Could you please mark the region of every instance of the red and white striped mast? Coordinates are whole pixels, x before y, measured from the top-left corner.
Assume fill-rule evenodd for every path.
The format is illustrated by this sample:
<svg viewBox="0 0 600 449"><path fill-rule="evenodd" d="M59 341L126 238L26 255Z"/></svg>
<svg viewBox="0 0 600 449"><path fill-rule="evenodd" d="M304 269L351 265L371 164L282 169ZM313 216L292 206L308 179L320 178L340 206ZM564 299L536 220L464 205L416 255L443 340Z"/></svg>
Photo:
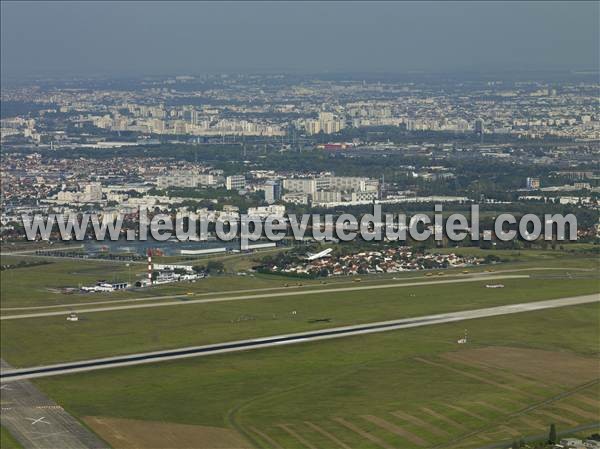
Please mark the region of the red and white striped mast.
<svg viewBox="0 0 600 449"><path fill-rule="evenodd" d="M147 253L148 271L147 272L148 280L150 287L153 283L152 276L153 271L152 256L152 251L149 247L147 251Z"/></svg>

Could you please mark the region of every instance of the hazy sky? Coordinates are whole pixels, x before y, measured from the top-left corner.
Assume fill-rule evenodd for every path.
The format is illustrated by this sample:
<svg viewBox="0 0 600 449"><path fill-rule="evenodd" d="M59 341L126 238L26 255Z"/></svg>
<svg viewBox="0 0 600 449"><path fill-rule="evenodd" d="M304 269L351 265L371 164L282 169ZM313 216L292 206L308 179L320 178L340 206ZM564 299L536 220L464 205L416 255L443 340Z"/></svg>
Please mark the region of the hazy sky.
<svg viewBox="0 0 600 449"><path fill-rule="evenodd" d="M597 69L599 62L599 3L553 2L372 2L167 2L22 2L1 1L1 59L3 76L19 76L49 73L62 74L112 74L116 75L194 73L243 70L338 71L387 71L391 72L520 69Z"/></svg>

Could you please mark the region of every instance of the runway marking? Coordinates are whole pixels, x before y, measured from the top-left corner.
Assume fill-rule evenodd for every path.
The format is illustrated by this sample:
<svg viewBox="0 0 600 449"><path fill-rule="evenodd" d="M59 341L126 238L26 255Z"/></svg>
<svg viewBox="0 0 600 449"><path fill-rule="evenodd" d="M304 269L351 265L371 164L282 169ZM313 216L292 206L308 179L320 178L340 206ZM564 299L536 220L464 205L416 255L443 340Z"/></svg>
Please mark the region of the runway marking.
<svg viewBox="0 0 600 449"><path fill-rule="evenodd" d="M333 418L334 421L349 429L359 435L375 444L384 448L385 449L396 449L386 442L379 438L361 429L355 425L349 422L342 418Z"/></svg>
<svg viewBox="0 0 600 449"><path fill-rule="evenodd" d="M38 423L41 423L50 425L52 423L45 421L45 417L42 417L38 418L25 418L28 420L32 421L30 425L34 425Z"/></svg>
<svg viewBox="0 0 600 449"><path fill-rule="evenodd" d="M420 437L396 425L376 416L372 415L363 415L362 418L376 425L409 441L419 446L427 446L430 444Z"/></svg>
<svg viewBox="0 0 600 449"><path fill-rule="evenodd" d="M352 449L352 448L337 438L337 437L321 427L311 422L307 421L305 421L306 426L307 425L317 432L324 436L344 449Z"/></svg>
<svg viewBox="0 0 600 449"><path fill-rule="evenodd" d="M69 434L69 432L65 431L61 431L57 432L41 434L38 436L29 438L32 440L37 440L44 439L49 437L58 435Z"/></svg>

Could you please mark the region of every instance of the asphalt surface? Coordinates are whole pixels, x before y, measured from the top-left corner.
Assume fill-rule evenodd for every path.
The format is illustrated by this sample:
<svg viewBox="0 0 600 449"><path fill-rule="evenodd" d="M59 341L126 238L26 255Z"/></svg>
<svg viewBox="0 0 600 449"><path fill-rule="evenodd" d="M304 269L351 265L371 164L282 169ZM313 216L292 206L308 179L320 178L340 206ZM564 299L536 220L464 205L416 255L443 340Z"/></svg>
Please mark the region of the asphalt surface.
<svg viewBox="0 0 600 449"><path fill-rule="evenodd" d="M98 449L110 447L58 405L41 392L29 381L23 380L2 385L0 422L22 446L28 449ZM3 369L10 368L5 362L1 360L0 365Z"/></svg>
<svg viewBox="0 0 600 449"><path fill-rule="evenodd" d="M589 295L501 306L388 321L341 327L284 335L280 335L262 338L229 342L217 344L127 355L52 365L18 369L1 369L0 378L6 384L10 381L75 373L96 370L167 361L195 357L241 351L345 337L430 325L462 321L472 319L527 312L574 305L600 302L600 294Z"/></svg>
<svg viewBox="0 0 600 449"><path fill-rule="evenodd" d="M173 306L219 302L258 299L277 297L311 295L327 293L348 292L422 286L501 280L512 279L522 279L529 278L529 275L487 275L435 281L430 280L415 282L392 283L334 288L324 288L307 290L283 291L272 293L268 293L232 296L220 296L215 298L191 299L187 296L175 296L184 300L161 302L150 302L106 307L86 308L77 308L76 312L80 314L157 307ZM69 315L73 310L62 310L17 314L1 315L0 320L10 320Z"/></svg>

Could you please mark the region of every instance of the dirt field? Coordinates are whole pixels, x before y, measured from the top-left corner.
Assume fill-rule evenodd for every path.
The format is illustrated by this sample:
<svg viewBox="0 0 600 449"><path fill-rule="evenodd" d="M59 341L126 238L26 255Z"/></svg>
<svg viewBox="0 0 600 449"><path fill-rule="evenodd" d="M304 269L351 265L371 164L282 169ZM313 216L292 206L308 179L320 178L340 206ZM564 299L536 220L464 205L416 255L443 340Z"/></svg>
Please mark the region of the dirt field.
<svg viewBox="0 0 600 449"><path fill-rule="evenodd" d="M485 347L458 351L445 354L443 358L452 362L499 368L517 374L547 382L571 386L580 384L598 377L598 371L600 367L600 360L592 357L586 357L566 352L550 351L509 347Z"/></svg>
<svg viewBox="0 0 600 449"><path fill-rule="evenodd" d="M202 449L248 449L253 447L233 430L222 428L137 420L99 417L83 417L84 422L115 449L183 449L187 448Z"/></svg>

